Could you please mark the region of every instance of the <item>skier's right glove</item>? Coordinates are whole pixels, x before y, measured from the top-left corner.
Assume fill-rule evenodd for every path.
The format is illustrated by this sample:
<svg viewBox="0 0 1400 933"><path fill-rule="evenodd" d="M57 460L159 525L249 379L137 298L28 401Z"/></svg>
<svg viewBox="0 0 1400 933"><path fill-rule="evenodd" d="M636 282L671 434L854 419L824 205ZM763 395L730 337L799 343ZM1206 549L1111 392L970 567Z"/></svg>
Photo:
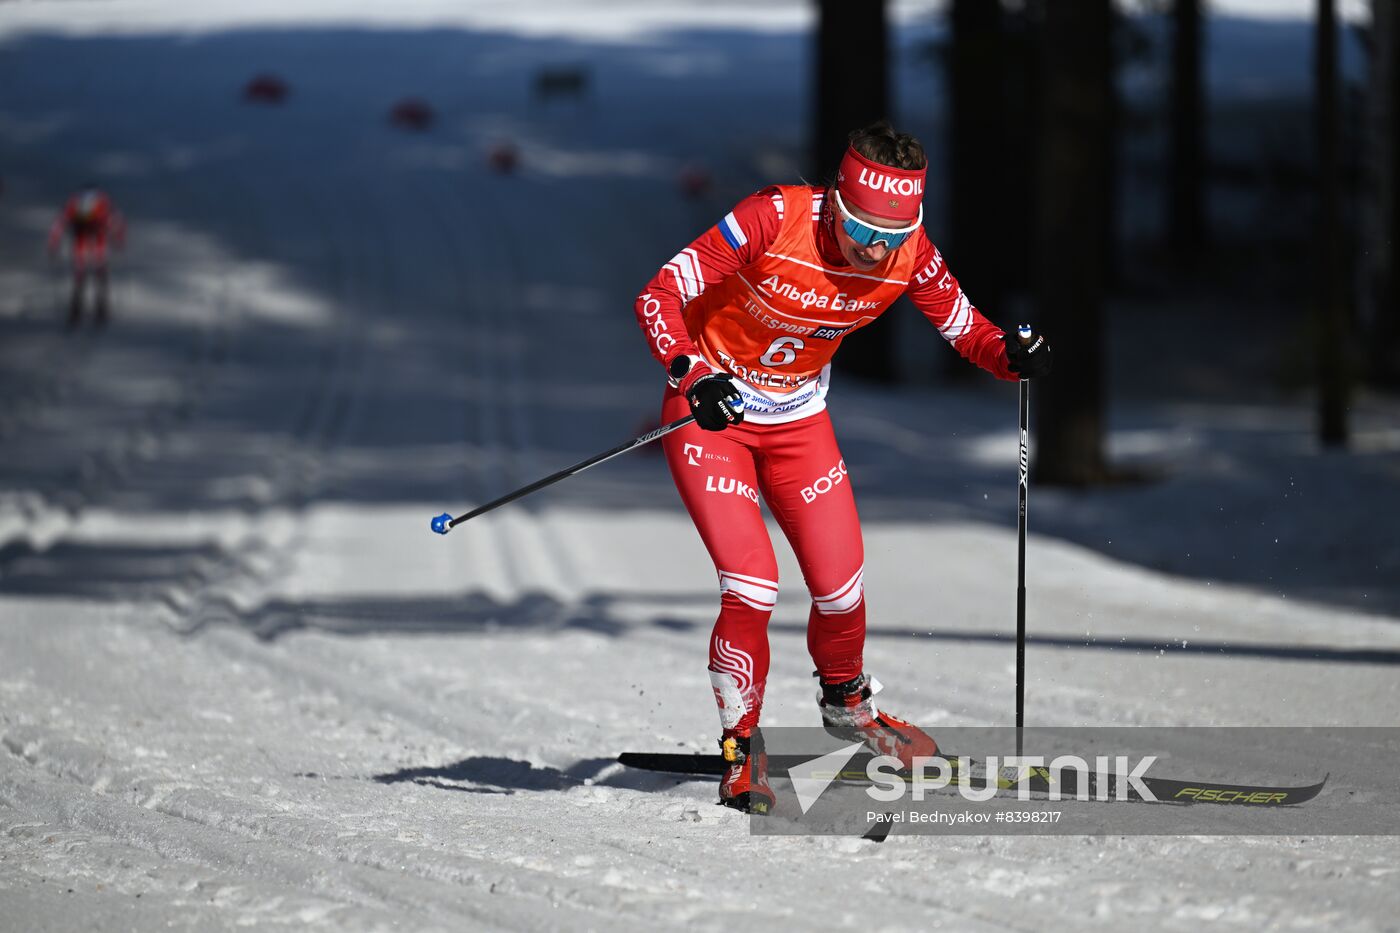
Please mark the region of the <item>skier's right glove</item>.
<svg viewBox="0 0 1400 933"><path fill-rule="evenodd" d="M719 431L743 421L744 407L741 394L730 375L713 370L706 361L697 357L678 357L672 363L670 374L677 382L677 388L687 398L698 425L706 431Z"/></svg>

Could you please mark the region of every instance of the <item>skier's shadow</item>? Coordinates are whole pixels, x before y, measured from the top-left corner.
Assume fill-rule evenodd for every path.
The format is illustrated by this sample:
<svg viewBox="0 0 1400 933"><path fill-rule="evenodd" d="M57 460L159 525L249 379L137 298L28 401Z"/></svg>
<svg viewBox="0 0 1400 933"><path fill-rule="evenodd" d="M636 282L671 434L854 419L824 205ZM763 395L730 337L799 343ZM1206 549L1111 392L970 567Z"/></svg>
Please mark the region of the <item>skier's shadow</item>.
<svg viewBox="0 0 1400 933"><path fill-rule="evenodd" d="M376 775L370 779L381 784L408 782L440 789L479 794L513 794L519 791L562 791L590 785L634 789L650 789L677 783L674 775L658 775L612 767L617 764L614 758L591 758L583 759L564 769L547 766L540 767L524 761L496 756L472 756L450 764L434 767L411 767Z"/></svg>

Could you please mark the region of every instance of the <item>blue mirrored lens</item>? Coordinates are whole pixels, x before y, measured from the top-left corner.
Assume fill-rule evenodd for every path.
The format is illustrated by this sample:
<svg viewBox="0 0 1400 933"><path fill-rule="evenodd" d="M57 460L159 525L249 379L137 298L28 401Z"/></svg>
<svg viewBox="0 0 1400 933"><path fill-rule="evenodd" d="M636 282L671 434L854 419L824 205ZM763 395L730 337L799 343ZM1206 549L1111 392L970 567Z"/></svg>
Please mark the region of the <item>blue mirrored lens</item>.
<svg viewBox="0 0 1400 933"><path fill-rule="evenodd" d="M913 231L902 233L890 233L873 228L852 218L848 218L843 221L843 229L856 243L863 247L868 247L878 242L884 242L887 249L893 250L898 247L911 235Z"/></svg>

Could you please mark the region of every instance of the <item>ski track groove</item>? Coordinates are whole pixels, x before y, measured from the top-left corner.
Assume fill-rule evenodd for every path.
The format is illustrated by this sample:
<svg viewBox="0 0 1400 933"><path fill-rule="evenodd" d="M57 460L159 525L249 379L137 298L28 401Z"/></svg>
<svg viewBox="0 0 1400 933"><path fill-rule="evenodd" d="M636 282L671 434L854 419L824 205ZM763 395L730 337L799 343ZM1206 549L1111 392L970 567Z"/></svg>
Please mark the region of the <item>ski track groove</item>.
<svg viewBox="0 0 1400 933"><path fill-rule="evenodd" d="M466 425L466 438L481 450L488 451L485 463L470 473L471 508L491 500L520 485L509 446L502 442L511 413L503 413L499 389L502 383L503 336L501 326L501 294L486 283L495 283L498 272L495 254L499 237L468 237L468 232L452 220L464 210L472 210L472 202L487 197L483 187L469 182L447 194L457 205L444 217L444 200L435 194L428 198L432 221L443 234L434 240L445 249L445 267L450 269L465 314L465 340L478 351L470 371L480 391L468 400L467 409L477 420ZM488 548L499 555L493 565L500 570L507 594L519 593L529 578L514 512L492 513L492 535L488 546L484 535L479 542L470 525L459 526L458 534L468 538L469 552ZM477 560L467 562L465 576L474 582L482 577ZM464 502L463 511L470 510Z"/></svg>
<svg viewBox="0 0 1400 933"><path fill-rule="evenodd" d="M488 859L440 852L383 839L343 841L337 837L342 825L257 808L251 801L183 786L174 792L156 786L134 804L93 788L100 778L71 759L24 753L7 734L4 744L12 756L65 781L66 795L52 800L52 784L35 780L27 788L22 780L0 774L0 793L9 807L56 822L61 826L101 835L165 859L217 870L222 865L290 892L303 892L383 913L413 913L427 903L446 915L435 920L450 929L464 914L501 929L551 929L561 902L586 913L616 909L617 903L565 884L561 877L529 869L508 869ZM493 895L518 894L536 903L524 919L517 915L521 901ZM348 866L346 875L307 863L308 855L319 862ZM326 849L312 842L317 839L330 843ZM133 792L147 783L138 777ZM101 797L100 805L87 797Z"/></svg>
<svg viewBox="0 0 1400 933"><path fill-rule="evenodd" d="M67 538L87 510L130 483L141 464L156 460L168 447L172 432L184 427L197 410L216 374L230 338L224 314L217 314L214 323L200 328L197 346L171 381L175 389L161 392L164 400L149 404L124 427L84 453L73 471L40 482L38 488L29 490L21 515L26 521L0 544L0 574L5 565L25 556L40 553ZM53 406L77 392L71 365L59 366L69 388L45 399L50 405L31 407L29 421L42 422ZM27 438L18 432L19 425L7 419L6 443L23 444ZM91 334L83 334L85 351L74 363L95 362ZM41 424L30 424L37 431Z"/></svg>
<svg viewBox="0 0 1400 933"><path fill-rule="evenodd" d="M266 803L106 768L87 745L10 729L2 741L11 758L62 780L64 789L55 800L52 782L8 774L0 766L0 800L29 819L0 824L0 832L13 837L35 820L51 821L71 832L78 829L175 862L221 872L236 870L243 885L247 874L285 894L388 912L409 912L429 903L448 929L464 914L501 929L558 929L560 907L574 912L571 922L606 922L610 929L651 929L657 910L669 916L676 906L640 882L626 884L610 869L602 885L539 867L538 859L497 859L373 836L342 840L345 823L290 815ZM306 862L307 855L320 862L348 866L346 875ZM519 897L527 898L535 906L521 918ZM107 791L115 787L127 788L121 797Z"/></svg>
<svg viewBox="0 0 1400 933"><path fill-rule="evenodd" d="M194 354L184 360L174 381L179 390L163 393L165 402L147 407L134 424L117 434L117 439L86 453L76 472L77 482L70 476L56 478L33 494L40 503L27 509L27 521L14 538L0 546L0 580L5 564L21 557L44 551L68 537L86 511L136 478L128 465L133 459L149 463L170 447L171 432L190 425L225 364L235 353L236 318L242 317L245 306L230 296L226 285L215 290L218 303L199 332ZM183 602L180 592L156 592L153 599L178 606ZM188 590L206 585L217 570L209 567L208 575L189 580ZM57 517L40 514L45 507L58 511ZM92 359L90 339L83 344L90 350L82 359ZM120 315L120 304L114 300L114 314ZM92 337L86 330L75 336ZM67 372L69 384L76 381Z"/></svg>
<svg viewBox="0 0 1400 933"><path fill-rule="evenodd" d="M444 267L450 270L468 318L468 341L479 348L473 373L485 394L472 400L467 407L478 418L466 434L478 449L503 452L472 472L476 503L483 503L566 465L543 466L534 452L535 424L524 374L536 369L547 370L549 361L530 362L520 359L526 339L522 298L528 278L516 246L515 211L500 201L493 178L486 182L452 185L446 198L434 193L425 198L426 212L441 235L435 238L447 251ZM491 566L501 568L509 593L518 594L526 587L557 593L567 602L578 599L583 589L578 575L550 527L525 501L475 520L477 526L461 525L456 538L467 537L491 521L491 547L501 555ZM485 213L499 219L498 236L474 236L455 219L485 204ZM481 561L467 561L468 579L492 578L480 572ZM480 553L472 540L467 548Z"/></svg>
<svg viewBox="0 0 1400 933"><path fill-rule="evenodd" d="M261 606L274 581L290 572L294 558L307 539L303 510L312 502L326 469L324 461L343 437L347 421L361 394L366 329L348 321L333 329L335 338L321 349L306 402L297 411L288 441L290 450L269 462L262 474L275 492L263 510L273 513L285 512L291 519L272 539L256 531L239 549L226 554L215 576L162 594L163 603L174 613L165 617L166 624L187 635L213 622L244 626L247 615ZM353 256L343 240L332 237L326 241L341 311L356 308L357 284L353 270L364 269L363 257ZM313 192L300 192L302 209L326 218L325 206ZM267 637L294 620L272 618L256 633ZM347 221L331 216L320 224L322 231L344 231ZM250 195L245 201L262 223L267 210Z"/></svg>
<svg viewBox="0 0 1400 933"><path fill-rule="evenodd" d="M36 423L44 418L53 406L70 398L77 388L74 371L81 372L93 354L96 342L86 330L74 335L66 342L49 341L41 364L30 369L24 384L10 387L7 400L7 409L0 417L0 440L24 440L23 431L37 429ZM27 296L20 315L10 320L22 327L29 325L35 330L51 327L53 322L42 317L40 312L31 312Z"/></svg>
<svg viewBox="0 0 1400 933"><path fill-rule="evenodd" d="M506 367L506 385L512 416L507 421L514 450L518 451L526 481L555 472L567 464L545 465L536 454L536 408L528 403L530 391L525 374L540 370L548 372L547 359L544 366L532 365L525 352L531 341L523 323L529 314L524 299L531 276L527 257L522 255L523 244L531 244L535 251L550 255L567 255L567 245L561 242L558 251L536 242L537 231L519 228L520 213L512 210L499 196L500 185L487 184L487 197L493 214L502 218L509 235L497 238L496 243L504 253L502 264L509 274L492 278L499 289L495 318L508 326L506 344L511 350L512 358ZM565 602L577 601L583 594L583 581L545 513L521 509L521 516L529 520L526 529L530 539L522 553L542 555L538 569L548 574L544 577ZM574 196L573 186L555 186L551 196L556 199ZM568 315L572 308L551 309L553 314Z"/></svg>

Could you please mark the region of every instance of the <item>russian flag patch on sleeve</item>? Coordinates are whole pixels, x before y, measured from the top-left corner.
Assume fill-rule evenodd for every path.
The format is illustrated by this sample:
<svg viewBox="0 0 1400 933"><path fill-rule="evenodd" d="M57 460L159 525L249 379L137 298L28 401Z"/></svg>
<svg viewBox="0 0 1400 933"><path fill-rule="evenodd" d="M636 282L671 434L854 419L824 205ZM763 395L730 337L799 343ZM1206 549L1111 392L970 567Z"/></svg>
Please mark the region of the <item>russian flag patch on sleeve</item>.
<svg viewBox="0 0 1400 933"><path fill-rule="evenodd" d="M733 212L729 212L722 220L718 226L726 242L736 251L747 243L747 239Z"/></svg>

